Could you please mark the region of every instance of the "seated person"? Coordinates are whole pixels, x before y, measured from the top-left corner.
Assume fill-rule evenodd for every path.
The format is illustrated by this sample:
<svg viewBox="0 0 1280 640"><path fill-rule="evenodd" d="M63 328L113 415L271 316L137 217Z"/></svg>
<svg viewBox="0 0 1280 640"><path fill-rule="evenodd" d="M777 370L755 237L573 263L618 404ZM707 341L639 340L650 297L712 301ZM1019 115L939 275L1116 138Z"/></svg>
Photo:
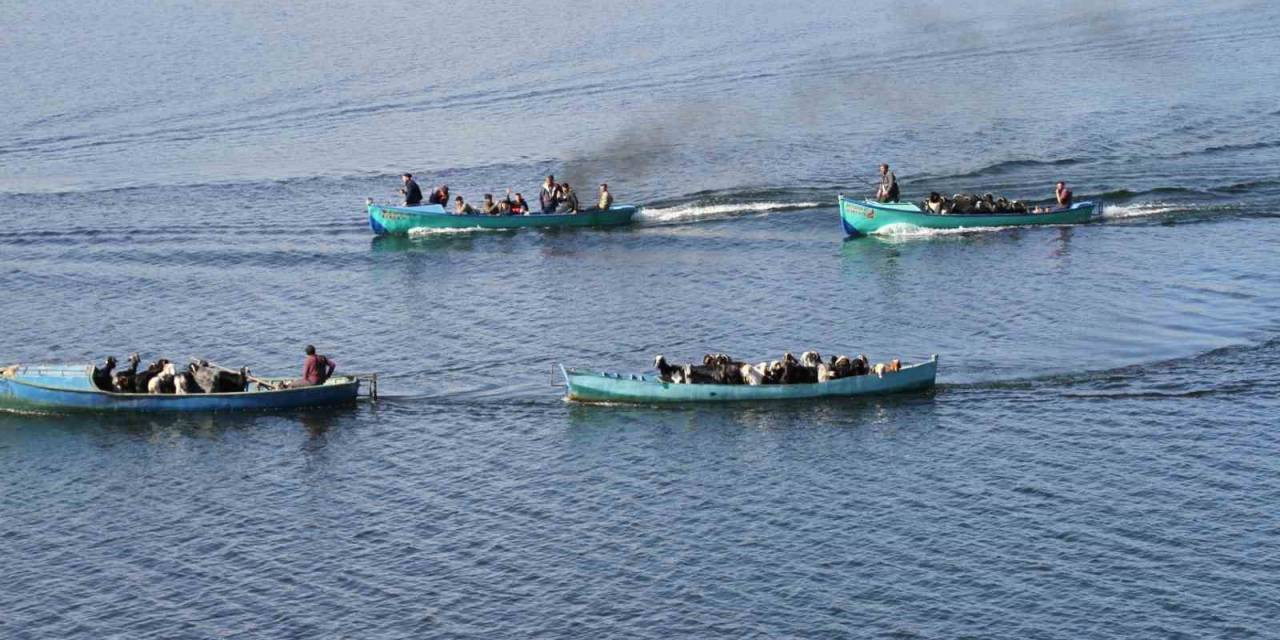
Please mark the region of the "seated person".
<svg viewBox="0 0 1280 640"><path fill-rule="evenodd" d="M287 382L284 386L288 388L322 385L331 377L336 368L336 363L326 356L317 354L314 345L307 345L305 349L306 358L304 362L303 377L298 380Z"/></svg>
<svg viewBox="0 0 1280 640"><path fill-rule="evenodd" d="M613 203L613 198L608 189L608 185L605 183L601 183L599 187L599 191L598 208L604 210L609 209Z"/></svg>
<svg viewBox="0 0 1280 640"><path fill-rule="evenodd" d="M448 188L446 184L435 188L431 193L428 200L428 204L447 206L448 202Z"/></svg>
<svg viewBox="0 0 1280 640"><path fill-rule="evenodd" d="M575 193L567 182L559 184L560 198L561 202L564 206L565 211L569 213L579 213L579 201Z"/></svg>
<svg viewBox="0 0 1280 640"><path fill-rule="evenodd" d="M454 204L455 202L454 213L457 215L474 215L476 212L475 208L464 201L463 197L460 195L455 197Z"/></svg>
<svg viewBox="0 0 1280 640"><path fill-rule="evenodd" d="M1072 206L1072 200L1073 194L1066 186L1065 181L1060 181L1056 183L1055 194L1056 201L1059 208L1068 208Z"/></svg>
<svg viewBox="0 0 1280 640"><path fill-rule="evenodd" d="M525 215L529 213L529 205L519 192L514 194L514 198L511 202L510 207L510 213L513 215Z"/></svg>
<svg viewBox="0 0 1280 640"><path fill-rule="evenodd" d="M480 207L481 213L488 215L496 215L500 213L500 209L498 203L494 201L492 194L487 193L483 196L481 208Z"/></svg>

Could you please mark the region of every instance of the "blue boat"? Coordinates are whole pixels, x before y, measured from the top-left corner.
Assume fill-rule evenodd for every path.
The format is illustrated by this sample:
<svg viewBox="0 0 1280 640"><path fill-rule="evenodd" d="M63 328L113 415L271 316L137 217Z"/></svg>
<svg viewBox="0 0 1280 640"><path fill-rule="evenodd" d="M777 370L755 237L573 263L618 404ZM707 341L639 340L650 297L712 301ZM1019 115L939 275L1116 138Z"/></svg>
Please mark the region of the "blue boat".
<svg viewBox="0 0 1280 640"><path fill-rule="evenodd" d="M169 394L120 393L101 391L92 382L93 365L41 365L17 365L0 370L0 410L61 412L72 411L107 412L203 412L276 410L352 403L356 401L362 376L334 376L321 385L276 390L266 389L227 393ZM270 383L283 382L285 378L261 379ZM372 386L376 389L376 377L368 376Z"/></svg>
<svg viewBox="0 0 1280 640"><path fill-rule="evenodd" d="M560 367L566 386L568 400L587 403L635 403L650 404L789 400L880 395L930 389L935 385L938 357L934 354L928 361L904 366L898 372L852 376L819 383L751 385L699 384L680 384L662 381L657 375L596 372Z"/></svg>

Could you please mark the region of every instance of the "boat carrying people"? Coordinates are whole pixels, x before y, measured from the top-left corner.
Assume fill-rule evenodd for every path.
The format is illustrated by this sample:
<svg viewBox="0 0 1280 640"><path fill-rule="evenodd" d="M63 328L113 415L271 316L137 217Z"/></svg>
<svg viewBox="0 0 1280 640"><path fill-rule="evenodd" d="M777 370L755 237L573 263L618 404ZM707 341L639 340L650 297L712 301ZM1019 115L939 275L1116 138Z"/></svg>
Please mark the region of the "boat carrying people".
<svg viewBox="0 0 1280 640"><path fill-rule="evenodd" d="M567 182L556 183L553 175L548 175L540 189L539 202L542 213L534 212L521 193L507 189L505 197L499 200L494 198L492 193L484 193L478 208L466 202L462 195L456 195L450 204L447 184L433 190L426 204L409 204L413 190L407 187L400 190L405 205L375 204L373 198L367 198L366 205L370 226L376 235L406 235L413 229L470 228L503 229L527 227L602 227L629 224L638 209L635 205L616 204L606 184L601 184L597 206L582 208L578 195ZM413 178L406 172L401 179L408 185Z"/></svg>
<svg viewBox="0 0 1280 640"><path fill-rule="evenodd" d="M707 354L700 363L671 364L661 354L655 358L652 374L628 375L604 372L599 373L561 367L570 400L586 402L636 402L645 403L768 400L884 394L932 388L936 378L937 355L922 363L904 365L899 358L873 364L866 356L832 356L825 360L816 351L808 351L798 357L786 352L780 360L755 363L738 361L725 354Z"/></svg>

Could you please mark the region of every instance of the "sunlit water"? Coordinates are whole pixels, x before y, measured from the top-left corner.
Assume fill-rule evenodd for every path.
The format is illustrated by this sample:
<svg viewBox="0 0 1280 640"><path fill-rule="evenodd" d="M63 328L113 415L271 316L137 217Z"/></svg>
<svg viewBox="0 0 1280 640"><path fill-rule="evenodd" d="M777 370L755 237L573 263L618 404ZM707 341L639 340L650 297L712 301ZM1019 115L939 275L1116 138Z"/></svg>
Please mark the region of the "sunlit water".
<svg viewBox="0 0 1280 640"><path fill-rule="evenodd" d="M1269 4L1104 3L880 6L814 2L617 8L487 2L458 7L88 7L55 3L0 10L0 289L4 294L0 363L197 355L264 373L299 370L302 344L314 342L346 371L380 371L383 400L336 411L217 417L76 417L0 413L0 637L189 637L1273 637L1280 612L1276 400L1280 385L1280 242L1280 14ZM572 406L553 385L556 363L628 371L717 350L756 360L810 348L916 360L940 353L939 389L929 394L809 404L669 408ZM364 222L363 199L389 200L404 169L471 199L512 186L530 196L548 171L588 193L607 180L620 200L644 205L635 226L613 230L452 232L374 239ZM1093 223L1064 227L933 233L914 229L845 242L836 214L835 193L866 194L876 162L893 162L907 196L973 190L1043 201L1058 178L1105 207Z"/></svg>

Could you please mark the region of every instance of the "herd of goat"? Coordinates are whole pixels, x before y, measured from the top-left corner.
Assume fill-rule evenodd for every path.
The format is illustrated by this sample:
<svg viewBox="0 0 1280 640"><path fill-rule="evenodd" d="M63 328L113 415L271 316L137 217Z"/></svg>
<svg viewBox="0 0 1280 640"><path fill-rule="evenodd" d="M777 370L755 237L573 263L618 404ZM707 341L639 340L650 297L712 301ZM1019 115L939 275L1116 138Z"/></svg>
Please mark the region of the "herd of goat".
<svg viewBox="0 0 1280 640"><path fill-rule="evenodd" d="M672 365L660 354L654 360L661 381L679 384L739 384L752 385L818 383L846 377L873 374L882 377L886 373L899 371L902 367L899 358L872 366L865 355L852 358L845 356L832 356L825 362L818 352L808 350L798 359L788 352L781 360L752 364L736 361L726 354L706 354L701 365L692 364Z"/></svg>
<svg viewBox="0 0 1280 640"><path fill-rule="evenodd" d="M1018 200L1009 200L1003 196L997 197L990 192L980 196L976 194L959 193L950 198L943 197L937 192L932 192L928 198L920 203L921 210L937 214L992 213L1014 213L1021 214L1035 211L1028 208L1025 202Z"/></svg>
<svg viewBox="0 0 1280 640"><path fill-rule="evenodd" d="M138 370L140 359L137 353L129 355L129 369L115 372L116 362L115 357L108 357L104 366L93 368L93 382L98 389L120 393L177 394L242 392L247 390L252 377L246 367L238 371L233 371L214 366L203 360L194 361L185 367L180 368L168 360L160 359L151 363L143 371Z"/></svg>

